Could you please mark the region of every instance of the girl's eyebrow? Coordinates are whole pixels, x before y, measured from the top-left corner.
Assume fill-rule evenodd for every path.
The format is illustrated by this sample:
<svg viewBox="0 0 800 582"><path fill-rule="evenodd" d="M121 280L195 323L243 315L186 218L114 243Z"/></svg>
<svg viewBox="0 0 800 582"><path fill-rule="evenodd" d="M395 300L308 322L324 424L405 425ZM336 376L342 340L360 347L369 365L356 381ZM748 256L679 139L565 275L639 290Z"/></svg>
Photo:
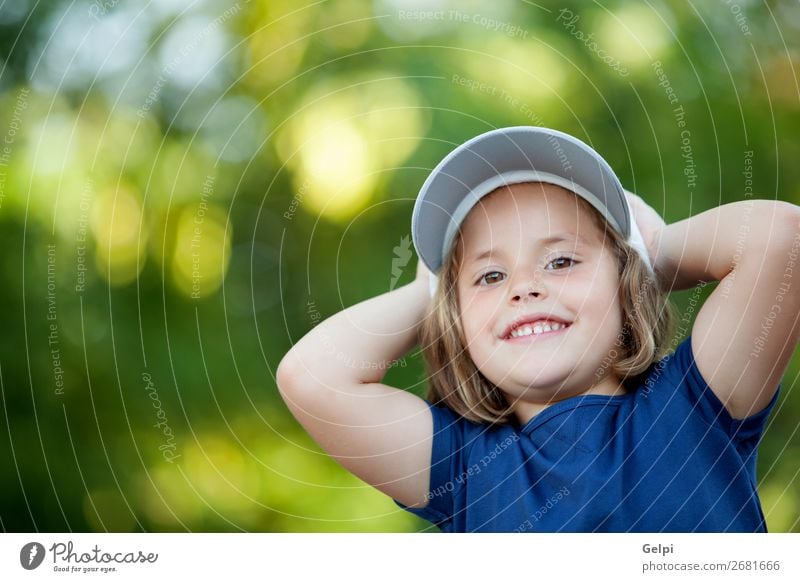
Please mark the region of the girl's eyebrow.
<svg viewBox="0 0 800 582"><path fill-rule="evenodd" d="M588 241L582 236L570 233L560 233L549 237L539 239L537 246L542 247L553 243L565 241L572 241L576 243L576 246L589 246ZM469 263L475 262L490 256L495 252L495 248L489 248L473 255L471 259L469 259Z"/></svg>

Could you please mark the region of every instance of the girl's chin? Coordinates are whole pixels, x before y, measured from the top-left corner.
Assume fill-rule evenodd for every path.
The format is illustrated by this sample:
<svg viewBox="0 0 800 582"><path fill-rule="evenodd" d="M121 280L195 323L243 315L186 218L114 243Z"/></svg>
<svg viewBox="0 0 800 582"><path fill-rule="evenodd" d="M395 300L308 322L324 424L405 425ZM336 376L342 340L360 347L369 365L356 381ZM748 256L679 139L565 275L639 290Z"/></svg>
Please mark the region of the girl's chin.
<svg viewBox="0 0 800 582"><path fill-rule="evenodd" d="M503 377L504 382L510 382L517 386L526 386L528 389L538 393L550 392L552 386L557 385L565 379L569 375L566 369L562 370L558 368L548 365L545 372L542 365L530 365L530 363L526 363L521 365L506 367L507 372Z"/></svg>

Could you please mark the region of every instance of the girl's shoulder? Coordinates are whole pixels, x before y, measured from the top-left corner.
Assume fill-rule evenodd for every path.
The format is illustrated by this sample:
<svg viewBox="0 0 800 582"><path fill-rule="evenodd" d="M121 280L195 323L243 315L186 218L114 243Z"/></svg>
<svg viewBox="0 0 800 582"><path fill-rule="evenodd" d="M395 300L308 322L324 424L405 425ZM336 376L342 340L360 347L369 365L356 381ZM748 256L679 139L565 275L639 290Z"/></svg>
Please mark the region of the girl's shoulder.
<svg viewBox="0 0 800 582"><path fill-rule="evenodd" d="M449 441L448 445L456 445L462 448L469 448L478 442L484 443L501 440L518 431L519 427L512 423L507 424L491 423L478 423L466 418L453 410L443 403L433 403L430 399L424 399L430 410L433 418L433 430L434 440L443 441Z"/></svg>
<svg viewBox="0 0 800 582"><path fill-rule="evenodd" d="M651 366L650 370L638 388L638 395L641 399L654 401L661 416L665 413L680 417L690 417L702 420L705 425L713 429L722 431L735 442L741 443L747 441L757 440L764 428L767 418L776 404L780 389L780 385L770 403L763 409L745 418L739 419L733 418L706 381L698 368L692 348L691 334L678 343L674 350Z"/></svg>

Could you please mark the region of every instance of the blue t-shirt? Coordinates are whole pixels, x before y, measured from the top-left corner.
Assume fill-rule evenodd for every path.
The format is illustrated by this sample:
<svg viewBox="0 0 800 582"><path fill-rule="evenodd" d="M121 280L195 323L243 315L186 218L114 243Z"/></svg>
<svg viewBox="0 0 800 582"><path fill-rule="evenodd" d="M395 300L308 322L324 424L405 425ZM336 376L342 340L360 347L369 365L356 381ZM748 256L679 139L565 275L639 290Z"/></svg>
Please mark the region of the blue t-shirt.
<svg viewBox="0 0 800 582"><path fill-rule="evenodd" d="M395 499L396 505L431 522L446 532L767 532L756 488L756 452L766 421L777 400L782 383L767 407L744 419L733 419L702 377L692 355L690 336L681 342L673 353L653 364L644 379L632 392L617 396L581 395L554 403L523 425L494 426L470 422L446 407L428 404L434 419L429 502L425 508L409 508Z"/></svg>

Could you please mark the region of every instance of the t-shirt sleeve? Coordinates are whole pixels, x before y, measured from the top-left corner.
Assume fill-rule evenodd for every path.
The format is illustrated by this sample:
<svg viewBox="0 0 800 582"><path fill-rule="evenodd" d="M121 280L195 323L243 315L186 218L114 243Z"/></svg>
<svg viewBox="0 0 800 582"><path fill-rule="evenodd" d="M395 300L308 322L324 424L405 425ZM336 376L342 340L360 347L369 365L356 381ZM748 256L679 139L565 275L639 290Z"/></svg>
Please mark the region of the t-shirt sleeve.
<svg viewBox="0 0 800 582"><path fill-rule="evenodd" d="M472 423L444 406L434 405L426 399L432 415L433 431L429 490L427 495L429 502L424 508L411 508L398 501L394 500L399 507L429 521L446 532L454 514L455 499L460 495L464 479L464 471L474 436L470 437Z"/></svg>
<svg viewBox="0 0 800 582"><path fill-rule="evenodd" d="M682 376L681 389L694 409L709 425L719 427L745 452L757 445L767 420L777 401L781 387L780 381L774 395L768 404L762 409L745 418L737 419L732 417L721 401L709 386L698 369L691 346L691 335L680 343L671 357L673 372Z"/></svg>

